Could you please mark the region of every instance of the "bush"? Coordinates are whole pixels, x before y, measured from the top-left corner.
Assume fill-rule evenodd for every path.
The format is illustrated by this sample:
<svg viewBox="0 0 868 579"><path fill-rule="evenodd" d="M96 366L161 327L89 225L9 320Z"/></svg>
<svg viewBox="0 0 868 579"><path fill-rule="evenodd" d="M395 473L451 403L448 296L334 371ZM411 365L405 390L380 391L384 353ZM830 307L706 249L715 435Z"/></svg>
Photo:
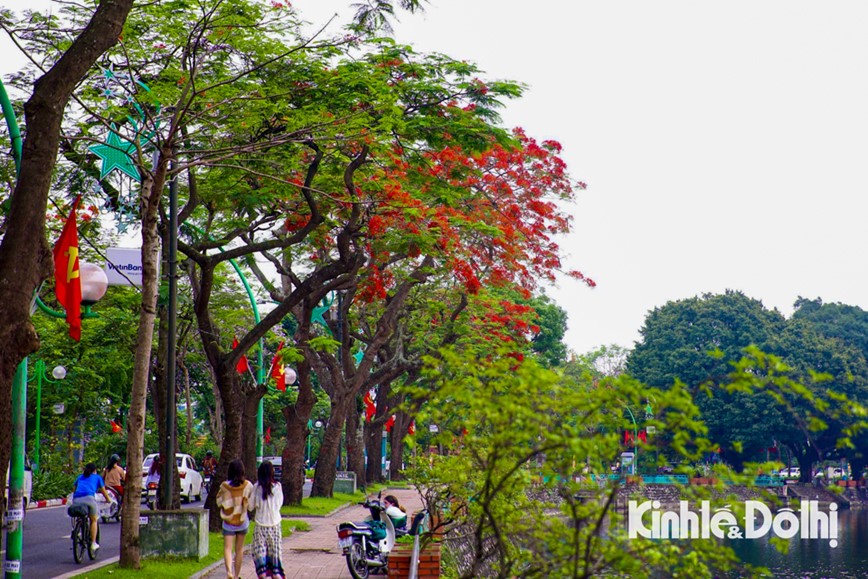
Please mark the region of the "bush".
<svg viewBox="0 0 868 579"><path fill-rule="evenodd" d="M74 482L77 475L58 471L41 470L33 474L32 496L33 500L43 500L64 497L72 492Z"/></svg>

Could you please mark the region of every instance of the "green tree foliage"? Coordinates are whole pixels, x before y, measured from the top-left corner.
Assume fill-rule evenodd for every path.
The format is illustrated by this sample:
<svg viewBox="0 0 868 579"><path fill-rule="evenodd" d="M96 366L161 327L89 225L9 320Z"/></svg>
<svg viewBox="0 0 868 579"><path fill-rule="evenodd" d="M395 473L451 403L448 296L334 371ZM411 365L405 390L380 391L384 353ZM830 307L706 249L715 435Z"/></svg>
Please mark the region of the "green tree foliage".
<svg viewBox="0 0 868 579"><path fill-rule="evenodd" d="M537 318L533 329L536 330L532 339L532 349L540 358L543 364L549 367L560 366L566 361L567 349L563 339L567 329L567 312L545 295L541 295L530 300L529 305L534 308Z"/></svg>
<svg viewBox="0 0 868 579"><path fill-rule="evenodd" d="M722 455L738 468L750 453L773 444L771 432L785 420L765 400L740 393L730 393L721 388L720 384L743 354L745 348L752 345L768 350L772 341L785 328L785 319L778 312L765 309L761 303L738 292L728 291L724 294L702 296L668 303L651 311L640 331L641 339L626 361L629 375L652 386L664 388L680 380L692 388L709 429L709 437L722 445Z"/></svg>
<svg viewBox="0 0 868 579"><path fill-rule="evenodd" d="M844 389L850 395L863 402L868 398L868 388L863 371L868 354L868 313L856 306L850 306L839 303L823 303L822 299L810 300L800 297L796 302L792 321L807 323L818 333L824 337L835 341L833 352L827 354L827 359L817 361L821 365L818 370L832 372L837 368L839 377L844 379ZM837 450L850 461L851 471L854 477L859 477L868 464L868 435L861 433L851 437L852 447L846 446ZM845 362L835 361L833 357L844 358ZM815 356L823 355L819 352L813 352ZM847 363L842 369L842 363Z"/></svg>
<svg viewBox="0 0 868 579"><path fill-rule="evenodd" d="M735 291L720 295L710 295L671 303L650 313L642 332L643 340L629 356L627 369L634 377L660 387L679 379L692 388L709 429L709 437L722 445L722 455L739 469L744 461L779 443L787 446L800 463L803 480L809 480L812 463L851 452L837 447L859 446L860 438L850 438L855 418L844 412L824 416L825 403L817 403L841 395L854 402L866 401L866 363L861 351L833 337L824 336L820 330L829 325L811 325L804 314L787 321L778 312L765 310L761 303ZM749 347L775 355L786 365L788 380L805 385L806 390L782 402L771 400L765 392L755 393L725 388L727 376Z"/></svg>
<svg viewBox="0 0 868 579"><path fill-rule="evenodd" d="M112 434L111 420L122 425L130 402L129 397L135 346L135 330L140 298L134 290L116 288L99 303L97 316L84 319L81 342L74 342L68 338L65 320L38 313L32 318L41 342L40 350L31 357L31 385L28 391L29 408L28 425L32 428L35 423L36 390L32 364L37 360L44 361L48 375L42 384L41 461L49 470L78 471L80 466L78 458L89 440L104 439L103 451L87 457L98 463L105 462L111 453L125 454L125 432ZM64 380L53 380L51 370L58 365L64 366L68 372ZM64 404L63 414L56 414L51 410L55 404ZM33 435L31 431L29 447L33 448ZM46 295L46 303L53 305L53 301Z"/></svg>
<svg viewBox="0 0 868 579"><path fill-rule="evenodd" d="M675 542L628 539L621 514L613 507L618 485L597 484L624 450L619 432L630 423L623 418L622 406L641 407L649 396L658 401L652 424L673 433L671 447L682 462L696 461L709 446L689 389L677 384L668 390L653 389L625 376L595 382L574 380L542 368L531 358L520 364L508 351L496 353L467 347L441 352L438 358L429 358L424 376L433 395L419 419L439 426L435 442L443 452L423 458L415 464L410 478L425 490L426 500L441 524L458 525L457 533L465 538L467 560L460 570L462 577L488 576L497 577L584 577L613 575L635 577L708 577L732 564L732 553L713 541L687 541Z"/></svg>

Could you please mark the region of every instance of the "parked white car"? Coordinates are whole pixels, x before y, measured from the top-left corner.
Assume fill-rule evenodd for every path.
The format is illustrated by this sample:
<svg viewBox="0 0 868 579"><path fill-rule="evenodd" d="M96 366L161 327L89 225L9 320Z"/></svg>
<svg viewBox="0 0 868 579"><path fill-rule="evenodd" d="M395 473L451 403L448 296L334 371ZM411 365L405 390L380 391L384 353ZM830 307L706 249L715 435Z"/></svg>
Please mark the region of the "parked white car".
<svg viewBox="0 0 868 579"><path fill-rule="evenodd" d="M800 467L791 467L782 469L778 472L779 476L780 476L786 479L796 479L800 477Z"/></svg>
<svg viewBox="0 0 868 579"><path fill-rule="evenodd" d="M30 504L32 500L32 468L28 457L25 456L24 477L24 508L26 509ZM6 497L8 506L8 499L10 491L9 488L10 466L7 466L6 491L5 497Z"/></svg>
<svg viewBox="0 0 868 579"><path fill-rule="evenodd" d="M180 479L180 495L182 500L189 503L193 500L201 500L203 491L203 479L194 458L190 455L181 453L176 453L176 462ZM142 494L144 496L146 492L146 484L147 474L159 454L148 454L143 461Z"/></svg>

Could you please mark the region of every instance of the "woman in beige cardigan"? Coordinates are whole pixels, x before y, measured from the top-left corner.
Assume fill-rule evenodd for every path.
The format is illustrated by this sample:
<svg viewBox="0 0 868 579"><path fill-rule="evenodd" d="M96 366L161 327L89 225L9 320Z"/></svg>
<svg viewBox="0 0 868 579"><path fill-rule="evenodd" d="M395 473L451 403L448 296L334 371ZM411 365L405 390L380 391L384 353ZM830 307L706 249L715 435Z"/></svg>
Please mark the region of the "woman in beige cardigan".
<svg viewBox="0 0 868 579"><path fill-rule="evenodd" d="M227 480L221 483L217 496L217 503L220 507L224 540L224 562L228 579L236 579L240 577L243 558L243 552L245 536L249 526L248 509L248 503L251 497L253 486L245 477L244 467L242 461L237 459L229 463ZM235 557L233 566L233 550Z"/></svg>

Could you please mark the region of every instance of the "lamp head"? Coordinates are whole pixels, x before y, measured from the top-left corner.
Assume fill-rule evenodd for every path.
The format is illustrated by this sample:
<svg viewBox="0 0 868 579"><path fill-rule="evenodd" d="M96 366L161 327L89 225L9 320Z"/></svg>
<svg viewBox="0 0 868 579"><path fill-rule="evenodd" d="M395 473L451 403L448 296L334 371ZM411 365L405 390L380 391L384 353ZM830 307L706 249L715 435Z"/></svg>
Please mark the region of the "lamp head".
<svg viewBox="0 0 868 579"><path fill-rule="evenodd" d="M59 365L52 370L52 376L56 379L61 380L65 378L67 374L67 370L63 366Z"/></svg>
<svg viewBox="0 0 868 579"><path fill-rule="evenodd" d="M96 265L90 263L80 262L79 267L81 283L82 305L91 306L104 296L107 290L108 284L108 279L103 269Z"/></svg>
<svg viewBox="0 0 868 579"><path fill-rule="evenodd" d="M285 384L291 385L295 383L297 378L297 374L295 370L287 367L284 372Z"/></svg>

